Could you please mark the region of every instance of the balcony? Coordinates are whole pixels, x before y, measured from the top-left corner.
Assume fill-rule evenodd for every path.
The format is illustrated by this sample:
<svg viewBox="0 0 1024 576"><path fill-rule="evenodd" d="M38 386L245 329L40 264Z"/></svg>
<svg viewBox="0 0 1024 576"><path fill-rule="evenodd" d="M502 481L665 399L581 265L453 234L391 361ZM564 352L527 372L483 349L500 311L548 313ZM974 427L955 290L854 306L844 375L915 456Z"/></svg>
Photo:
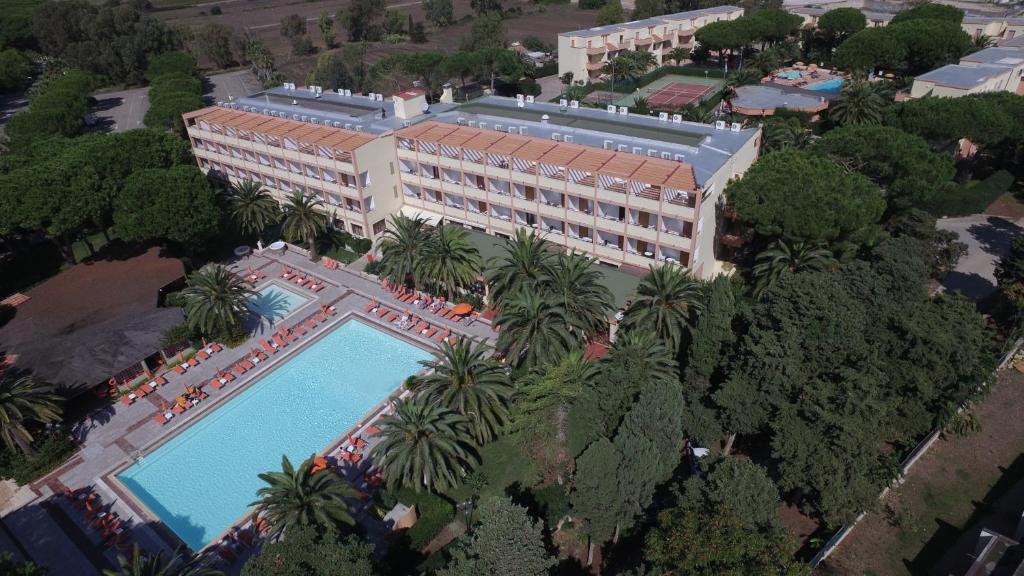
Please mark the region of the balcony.
<svg viewBox="0 0 1024 576"><path fill-rule="evenodd" d="M607 50L606 46L603 45L598 47L592 47L586 48L586 53L588 56L593 55L606 54Z"/></svg>
<svg viewBox="0 0 1024 576"><path fill-rule="evenodd" d="M586 69L590 71L601 71L604 67L604 62L599 61L597 62L592 62L588 61L586 65Z"/></svg>

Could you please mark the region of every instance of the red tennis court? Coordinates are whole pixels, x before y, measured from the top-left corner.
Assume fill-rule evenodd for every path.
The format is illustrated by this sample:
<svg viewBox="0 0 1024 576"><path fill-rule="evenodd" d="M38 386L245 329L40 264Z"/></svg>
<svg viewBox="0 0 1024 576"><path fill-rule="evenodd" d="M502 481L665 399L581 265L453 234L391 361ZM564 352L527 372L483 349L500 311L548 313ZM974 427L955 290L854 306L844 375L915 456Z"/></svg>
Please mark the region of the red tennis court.
<svg viewBox="0 0 1024 576"><path fill-rule="evenodd" d="M702 84L691 84L676 82L671 82L662 87L649 91L646 97L649 105L654 106L683 106L698 102L713 90L714 86Z"/></svg>

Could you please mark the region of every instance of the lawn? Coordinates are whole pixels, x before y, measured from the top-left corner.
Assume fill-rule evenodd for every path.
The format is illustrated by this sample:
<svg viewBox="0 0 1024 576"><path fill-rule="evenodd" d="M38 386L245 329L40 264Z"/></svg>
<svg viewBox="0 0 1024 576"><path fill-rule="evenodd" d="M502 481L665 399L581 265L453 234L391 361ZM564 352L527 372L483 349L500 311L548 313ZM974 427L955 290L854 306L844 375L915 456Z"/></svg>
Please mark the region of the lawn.
<svg viewBox="0 0 1024 576"><path fill-rule="evenodd" d="M505 496L507 489L515 484L525 487L534 486L541 478L534 463L514 442L513 438L505 436L480 448L481 463L462 485L450 491L446 495L455 502L461 502L475 495L484 498L490 496Z"/></svg>
<svg viewBox="0 0 1024 576"><path fill-rule="evenodd" d="M86 244L83 240L77 240L72 245L72 250L76 261L80 261L92 255ZM93 247L96 252L101 251L109 242L104 236L102 232L97 232L87 236L88 241ZM107 231L111 241L117 238L112 228Z"/></svg>
<svg viewBox="0 0 1024 576"><path fill-rule="evenodd" d="M887 575L964 573L950 569L974 550L971 536L964 537L965 529L980 521L989 524L990 515L997 509L993 503L1024 478L1024 424L1019 416L1024 407L1024 375L1012 370L1003 372L991 395L974 410L982 426L981 431L966 437L951 437L939 440L911 471L903 485L889 494L878 510L866 516L834 553L818 569L818 574Z"/></svg>

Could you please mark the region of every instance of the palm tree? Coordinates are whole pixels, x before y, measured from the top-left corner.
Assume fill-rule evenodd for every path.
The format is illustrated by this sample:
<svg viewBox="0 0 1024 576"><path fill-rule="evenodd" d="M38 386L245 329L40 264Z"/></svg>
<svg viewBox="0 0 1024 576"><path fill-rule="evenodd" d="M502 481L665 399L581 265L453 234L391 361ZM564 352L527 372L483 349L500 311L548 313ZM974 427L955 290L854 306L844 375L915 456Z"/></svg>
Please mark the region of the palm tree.
<svg viewBox="0 0 1024 576"><path fill-rule="evenodd" d="M994 38L984 34L982 34L972 38L971 47L971 51L976 51L995 46L996 42Z"/></svg>
<svg viewBox="0 0 1024 576"><path fill-rule="evenodd" d="M553 429L559 437L564 437L564 426L553 418L555 409L567 407L581 392L585 384L595 378L599 372L599 364L587 360L584 348L575 348L566 352L551 362L532 368L527 375L517 382L513 406L513 421L511 427L518 432L529 431L526 437L532 441L540 437L549 436L549 431Z"/></svg>
<svg viewBox="0 0 1024 576"><path fill-rule="evenodd" d="M421 363L434 371L421 379L418 391L468 419L471 433L481 445L495 438L499 430L508 419L508 401L514 389L502 366L489 357L493 351L483 342L476 342L471 339L461 339L454 346L446 342L435 354L435 359Z"/></svg>
<svg viewBox="0 0 1024 576"><path fill-rule="evenodd" d="M671 50L668 57L676 66L680 65L682 61L688 59L690 54L690 49L679 46Z"/></svg>
<svg viewBox="0 0 1024 576"><path fill-rule="evenodd" d="M354 521L345 498L359 498L359 491L328 468L313 473L313 455L296 469L286 456L282 456L282 470L258 474L259 478L268 484L257 491L258 500L250 504L269 525L271 538L279 536L293 526L309 526L320 531L343 524L354 525Z"/></svg>
<svg viewBox="0 0 1024 576"><path fill-rule="evenodd" d="M305 241L308 245L311 262L317 260L316 241L318 236L324 233L327 228L327 216L317 209L323 207L323 202L314 196L300 192L296 192L288 198L288 202L284 207L284 213L283 232L286 237L294 241Z"/></svg>
<svg viewBox="0 0 1024 576"><path fill-rule="evenodd" d="M401 214L396 214L391 217L390 225L384 230L380 244L382 257L381 262L381 274L392 284L403 284L416 276L416 272L421 265L421 258L426 244L430 235L426 228L426 220L418 215L412 218Z"/></svg>
<svg viewBox="0 0 1024 576"><path fill-rule="evenodd" d="M516 362L531 366L550 361L579 341L579 337L574 338L569 331L568 319L562 306L545 295L540 295L533 289L524 289L505 301L495 321L501 328L496 345L498 349L507 351L508 356Z"/></svg>
<svg viewBox="0 0 1024 576"><path fill-rule="evenodd" d="M260 183L249 180L232 183L228 198L229 208L233 217L243 234L253 233L261 235L265 228L277 222L280 217L280 207L278 203Z"/></svg>
<svg viewBox="0 0 1024 576"><path fill-rule="evenodd" d="M649 332L634 330L630 330L619 335L603 361L621 366L628 366L631 372L640 372L646 376L646 381L659 380L665 382L672 382L678 379L677 364L674 358L674 348L671 352L655 335Z"/></svg>
<svg viewBox="0 0 1024 576"><path fill-rule="evenodd" d="M638 114L645 115L649 113L651 109L647 97L640 95L636 95L633 99L632 113Z"/></svg>
<svg viewBox="0 0 1024 576"><path fill-rule="evenodd" d="M478 249L471 243L469 233L464 227L453 225L442 225L436 229L424 246L417 270L423 282L437 288L449 298L453 297L457 290L470 284L478 277L482 264Z"/></svg>
<svg viewBox="0 0 1024 576"><path fill-rule="evenodd" d="M734 88L740 86L756 84L760 81L763 75L757 68L752 67L749 67L730 72L726 80L726 85Z"/></svg>
<svg viewBox="0 0 1024 576"><path fill-rule="evenodd" d="M586 87L581 85L570 85L565 88L563 92L563 98L570 100L583 101L587 94Z"/></svg>
<svg viewBox="0 0 1024 576"><path fill-rule="evenodd" d="M200 556L189 556L184 547L180 546L165 559L163 549L154 554L147 553L135 544L130 557L119 554L117 558L118 564L118 570L104 569L103 576L223 576L223 572L200 564Z"/></svg>
<svg viewBox="0 0 1024 576"><path fill-rule="evenodd" d="M753 274L756 279L755 295L760 296L767 289L774 285L783 274L788 272L793 273L804 271L822 271L839 266L838 262L831 251L822 244L813 244L800 241L790 243L784 240L777 240L757 256L755 265L752 270Z"/></svg>
<svg viewBox="0 0 1024 576"><path fill-rule="evenodd" d="M35 454L31 444L34 439L27 426L32 422L42 424L59 421L62 413L60 396L44 390L37 381L28 376L16 377L8 373L0 379L0 436L9 450L19 449L26 455Z"/></svg>
<svg viewBox="0 0 1024 576"><path fill-rule="evenodd" d="M812 134L802 125L799 118L777 118L769 119L764 127L764 138L763 142L765 152L770 152L782 150L789 148L802 148L808 145L813 139Z"/></svg>
<svg viewBox="0 0 1024 576"><path fill-rule="evenodd" d="M505 256L485 273L485 277L490 287L489 294L492 303L498 305L525 286L533 287L547 275L552 259L548 241L538 236L533 230L517 229L512 239L505 239L503 247Z"/></svg>
<svg viewBox="0 0 1024 576"><path fill-rule="evenodd" d="M629 329L641 328L653 330L673 351L678 348L684 326L688 320L690 310L699 307L701 298L699 282L693 279L685 269L669 264L665 264L658 267L652 266L637 288L637 298L627 311L623 325Z"/></svg>
<svg viewBox="0 0 1024 576"><path fill-rule="evenodd" d="M556 256L545 283L548 292L552 301L563 309L570 327L587 337L603 331L607 327L608 315L614 308L614 301L612 293L602 281L604 276L594 264L596 260L577 253L561 253Z"/></svg>
<svg viewBox="0 0 1024 576"><path fill-rule="evenodd" d="M748 66L759 71L762 77L770 73L781 65L780 55L775 49L769 49L760 52L752 59L749 61Z"/></svg>
<svg viewBox="0 0 1024 576"><path fill-rule="evenodd" d="M838 125L879 124L889 103L871 84L865 81L858 81L844 87L838 96L832 100L829 106L829 115Z"/></svg>
<svg viewBox="0 0 1024 576"><path fill-rule="evenodd" d="M683 119L687 121L702 123L712 123L715 117L713 110L709 111L704 111L697 105L689 105L680 109L680 113Z"/></svg>
<svg viewBox="0 0 1024 576"><path fill-rule="evenodd" d="M445 491L457 485L464 474L478 462L467 420L462 416L424 395L417 395L409 398L395 400L393 413L382 417L378 423L380 442L370 451L390 488L401 486L413 488L417 491L424 487L431 491Z"/></svg>
<svg viewBox="0 0 1024 576"><path fill-rule="evenodd" d="M229 335L241 325L251 312L248 305L254 292L242 279L222 266L210 263L189 275L187 287L181 291L185 304L186 319L189 327L206 335L215 337Z"/></svg>

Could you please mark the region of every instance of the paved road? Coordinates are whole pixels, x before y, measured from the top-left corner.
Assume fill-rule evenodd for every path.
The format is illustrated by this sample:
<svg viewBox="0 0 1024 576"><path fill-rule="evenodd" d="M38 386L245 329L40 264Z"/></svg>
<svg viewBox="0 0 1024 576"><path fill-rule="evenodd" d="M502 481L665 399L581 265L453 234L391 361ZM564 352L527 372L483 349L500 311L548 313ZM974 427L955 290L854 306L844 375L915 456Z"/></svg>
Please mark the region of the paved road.
<svg viewBox="0 0 1024 576"><path fill-rule="evenodd" d="M996 264L1000 257L1008 252L1010 243L1014 237L1024 233L1024 218L1015 222L998 216L982 215L974 215L967 217L939 219L936 225L940 229L956 232L961 241L968 245L968 252L960 261L955 271L951 272L941 283L947 291L958 291L975 300L980 300L994 293L997 288L994 273Z"/></svg>
<svg viewBox="0 0 1024 576"><path fill-rule="evenodd" d="M97 129L109 132L120 132L144 127L143 119L149 107L148 93L148 87L95 94L94 97L97 101L97 105L92 114L97 118Z"/></svg>
<svg viewBox="0 0 1024 576"><path fill-rule="evenodd" d="M541 102L548 102L557 97L562 93L564 86L557 75L553 75L536 79L542 90L541 93L536 99Z"/></svg>
<svg viewBox="0 0 1024 576"><path fill-rule="evenodd" d="M212 103L234 99L256 93L263 88L251 71L247 70L241 70L207 77L207 88L206 99Z"/></svg>

